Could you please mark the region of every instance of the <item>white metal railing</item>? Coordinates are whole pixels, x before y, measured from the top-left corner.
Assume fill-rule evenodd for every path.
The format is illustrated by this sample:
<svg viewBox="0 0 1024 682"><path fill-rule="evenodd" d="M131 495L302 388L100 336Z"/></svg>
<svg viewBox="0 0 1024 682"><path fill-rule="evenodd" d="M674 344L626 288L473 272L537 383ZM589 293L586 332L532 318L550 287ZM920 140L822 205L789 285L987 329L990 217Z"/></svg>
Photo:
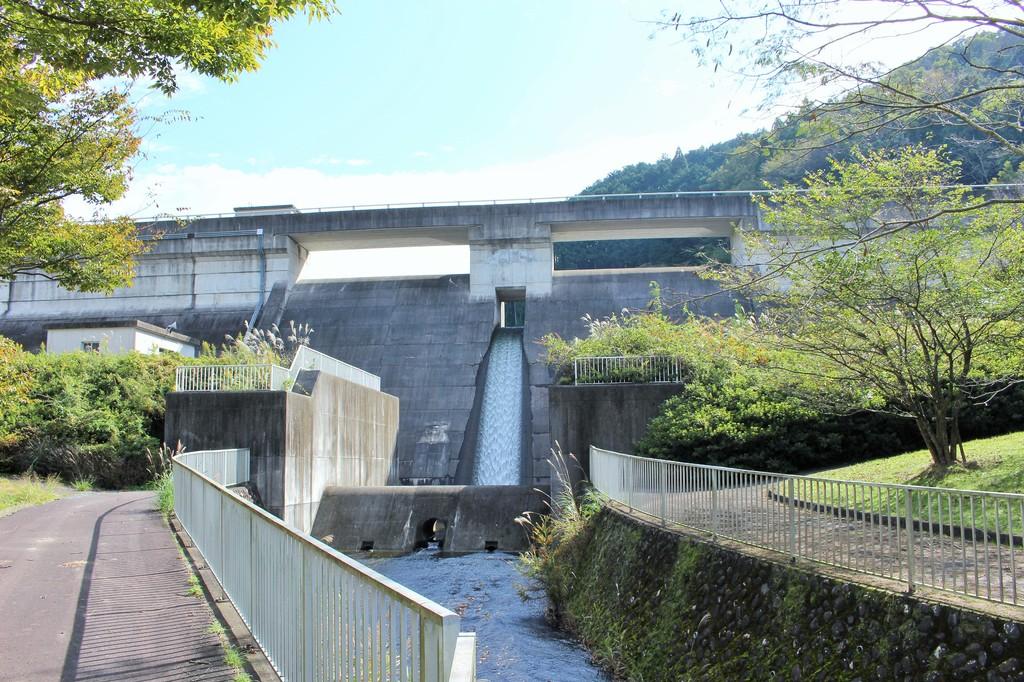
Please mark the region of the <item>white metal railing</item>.
<svg viewBox="0 0 1024 682"><path fill-rule="evenodd" d="M653 355L649 356L601 356L576 358L573 363L573 379L575 384L642 383L677 383L685 380L686 365L684 360L675 356Z"/></svg>
<svg viewBox="0 0 1024 682"><path fill-rule="evenodd" d="M248 449L184 453L174 458L173 475L175 514L278 673L286 680L361 680L467 682L475 677L475 639L473 634L460 634L460 616L370 569L317 540L294 529L223 487L248 479Z"/></svg>
<svg viewBox="0 0 1024 682"><path fill-rule="evenodd" d="M226 365L180 366L176 368L175 383L175 391L238 391L271 390L284 384L288 370L269 364L254 364L252 365Z"/></svg>
<svg viewBox="0 0 1024 682"><path fill-rule="evenodd" d="M267 390L289 390L302 370L318 370L375 390L380 390L380 377L302 345L297 352L289 368L268 364L236 365L202 365L182 366L176 367L175 391L244 391Z"/></svg>
<svg viewBox="0 0 1024 682"><path fill-rule="evenodd" d="M660 520L664 525L676 524L809 560L905 582L910 590L919 585L1019 606L1024 598L1024 495L837 480L808 476L788 475L643 458L590 447L590 475L593 485L609 498Z"/></svg>
<svg viewBox="0 0 1024 682"><path fill-rule="evenodd" d="M249 449L242 449L225 449L189 452L185 452L176 456L175 461L197 472L223 486L229 486L250 481L250 456Z"/></svg>
<svg viewBox="0 0 1024 682"><path fill-rule="evenodd" d="M319 370L335 376L380 391L380 377L371 373L322 353L306 346L301 346L297 352L289 371L290 377L294 380L300 370Z"/></svg>

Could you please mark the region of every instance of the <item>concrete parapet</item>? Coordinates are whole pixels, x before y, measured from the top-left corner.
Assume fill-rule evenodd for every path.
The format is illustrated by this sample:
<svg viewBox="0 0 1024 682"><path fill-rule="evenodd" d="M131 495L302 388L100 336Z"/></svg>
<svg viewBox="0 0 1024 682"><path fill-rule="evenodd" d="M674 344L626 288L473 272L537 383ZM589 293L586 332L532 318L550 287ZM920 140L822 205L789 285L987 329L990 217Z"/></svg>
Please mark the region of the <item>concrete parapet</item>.
<svg viewBox="0 0 1024 682"><path fill-rule="evenodd" d="M542 493L528 486L392 486L388 487L332 487L325 489L311 534L341 551L374 550L409 552L437 541L444 553L464 553L488 550L521 551L527 547L526 533L514 520L524 512L544 513L547 509Z"/></svg>
<svg viewBox="0 0 1024 682"><path fill-rule="evenodd" d="M396 397L320 372L308 372L299 385L310 388L309 395L282 391L227 392L176 392L168 394L164 441L171 443L180 441L187 450L248 447L251 454L251 476L267 509L295 527L307 532L312 525L323 488L333 485L385 485L392 478L400 408Z"/></svg>

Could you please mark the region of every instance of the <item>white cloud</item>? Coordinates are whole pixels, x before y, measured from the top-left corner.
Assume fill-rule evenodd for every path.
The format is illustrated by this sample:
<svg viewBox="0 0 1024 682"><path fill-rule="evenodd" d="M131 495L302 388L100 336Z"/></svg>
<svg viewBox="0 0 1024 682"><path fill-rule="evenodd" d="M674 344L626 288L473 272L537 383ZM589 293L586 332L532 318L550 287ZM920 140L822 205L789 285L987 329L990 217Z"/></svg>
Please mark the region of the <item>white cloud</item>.
<svg viewBox="0 0 1024 682"><path fill-rule="evenodd" d="M456 147L449 144L439 145L439 150L445 153L451 153L456 151Z"/></svg>
<svg viewBox="0 0 1024 682"><path fill-rule="evenodd" d="M346 162L347 166L358 167L370 165L371 161L366 159L348 159Z"/></svg>
<svg viewBox="0 0 1024 682"><path fill-rule="evenodd" d="M533 160L448 171L415 171L346 173L313 166L279 167L266 170L246 168L242 162L236 169L217 162L198 165L176 166L170 164L137 174L126 196L109 208L109 212L139 216L156 214L172 207L186 207L189 213L229 212L234 205L293 204L301 208L393 203L443 202L457 200L512 199L572 195L616 168L632 163L652 160L680 146L685 149L720 139L730 131L688 129L686 135L668 135L610 139L579 149L561 152ZM91 208L74 199L65 204L74 215L91 215Z"/></svg>
<svg viewBox="0 0 1024 682"><path fill-rule="evenodd" d="M414 151L413 156L417 158L429 158L431 155L431 153L423 150L419 150L415 152Z"/></svg>

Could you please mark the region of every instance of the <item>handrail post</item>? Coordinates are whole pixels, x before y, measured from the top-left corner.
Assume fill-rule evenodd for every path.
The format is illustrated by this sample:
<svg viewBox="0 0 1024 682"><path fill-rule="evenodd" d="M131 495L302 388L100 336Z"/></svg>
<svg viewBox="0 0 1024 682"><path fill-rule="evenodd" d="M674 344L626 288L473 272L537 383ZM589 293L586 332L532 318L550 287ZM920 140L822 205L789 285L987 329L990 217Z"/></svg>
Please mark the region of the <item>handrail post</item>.
<svg viewBox="0 0 1024 682"><path fill-rule="evenodd" d="M632 512L633 510L633 493L634 483L633 466L631 460L625 459L626 470L625 468L627 482L626 489L627 505Z"/></svg>
<svg viewBox="0 0 1024 682"><path fill-rule="evenodd" d="M789 509L789 540L788 545L790 554L795 557L797 554L796 547L797 531L796 508L797 504L795 490L795 479L789 476L788 481L788 494L790 502Z"/></svg>
<svg viewBox="0 0 1024 682"><path fill-rule="evenodd" d="M719 524L718 521L718 484L719 482L718 469L711 469L712 495L712 521L711 526L713 535L718 533Z"/></svg>
<svg viewBox="0 0 1024 682"><path fill-rule="evenodd" d="M661 525L667 528L667 463L663 461L659 461L659 477L660 499L660 511Z"/></svg>
<svg viewBox="0 0 1024 682"><path fill-rule="evenodd" d="M907 576L908 592L914 592L914 550L913 531L912 502L912 490L905 488L905 522L907 549L908 554L907 563Z"/></svg>

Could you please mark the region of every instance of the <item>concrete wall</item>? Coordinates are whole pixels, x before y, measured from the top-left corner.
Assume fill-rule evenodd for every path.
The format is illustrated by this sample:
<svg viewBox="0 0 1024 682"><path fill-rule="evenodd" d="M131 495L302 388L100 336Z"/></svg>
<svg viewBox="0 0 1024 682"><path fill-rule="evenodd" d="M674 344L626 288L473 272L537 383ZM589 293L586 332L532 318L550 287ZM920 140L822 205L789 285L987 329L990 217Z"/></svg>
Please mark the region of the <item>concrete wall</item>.
<svg viewBox="0 0 1024 682"><path fill-rule="evenodd" d="M33 349L44 339L43 326L53 321L136 318L164 327L176 321L179 332L219 345L259 308L258 327L295 320L313 325L312 347L381 376L383 389L401 399L402 406L397 443L398 477L406 483L454 483L472 417L479 370L497 320L497 296L506 288L526 291L524 344L529 366L529 454L534 483L543 484L551 444L547 384L552 380L537 340L551 332L567 338L587 335L583 314L599 317L648 305L650 281L658 280L666 297L698 297L690 308L697 313L731 315L734 303L726 297L700 298L714 292L715 285L684 269L552 273L551 240L680 235L727 234L734 222L756 219L756 210L747 196L682 196L674 197L314 212L214 217L190 222L183 228L172 222L144 226L146 231L167 230L171 235L140 260L136 287L107 296L65 293L51 284L26 277L0 289L0 332ZM467 243L471 250L471 275L419 279L306 282L295 281L307 250L433 243ZM266 281L260 286L260 271L266 261ZM264 232L262 251L256 229Z"/></svg>
<svg viewBox="0 0 1024 682"><path fill-rule="evenodd" d="M474 301L469 294L469 279L466 275L418 280L390 280L347 282L299 283L291 290L283 319L310 323L315 330L312 346L334 357L380 375L383 390L399 398L402 407L397 444L398 475L404 483L454 483L470 413L473 408L478 368L486 352L495 322L496 303L489 301Z"/></svg>
<svg viewBox="0 0 1024 682"><path fill-rule="evenodd" d="M311 534L343 552L365 549L408 552L427 545L428 533L436 520L446 524L441 548L444 553L480 552L487 549L501 551L523 551L527 545L525 532L515 521L516 517L527 511L541 513L546 511L543 496L530 486L406 486L381 488L329 488L325 491Z"/></svg>
<svg viewBox="0 0 1024 682"><path fill-rule="evenodd" d="M815 564L796 565L750 548L742 552L698 536L674 533L606 509L593 518L575 539L557 550L553 568L561 578L552 594L554 616L598 652L614 652L614 666L622 680L920 680L931 681L974 680L1007 681L1024 679L1024 629L1019 608L954 597L935 602L920 593L906 594L903 583L834 572Z"/></svg>
<svg viewBox="0 0 1024 682"><path fill-rule="evenodd" d="M710 296L718 290L717 284L701 279L696 272L680 270L654 272L630 271L595 274L568 272L555 274L550 297L527 300L524 338L530 369L533 470L538 473L548 470L546 465L555 436L549 422L549 384L554 378L545 361L545 350L537 341L547 333L555 333L566 339L588 336L587 324L581 319L586 313L595 318L621 313L623 309L636 310L646 309L650 300L650 283L655 280L660 284L663 296L668 300L694 299L689 308L693 313L718 316L728 316L734 313L734 299L728 295ZM560 440L564 450L568 445Z"/></svg>
<svg viewBox="0 0 1024 682"><path fill-rule="evenodd" d="M236 333L269 296L275 283L295 281L306 251L287 237L244 235L205 236L173 234L167 238L153 243L151 250L138 259L134 284L129 288L116 289L112 294L71 292L42 277L20 277L11 284L0 284L0 332L34 350L45 338L44 327L51 323L69 321L100 322L106 319L135 318L164 327L175 321L179 332L219 344L226 333Z"/></svg>
<svg viewBox="0 0 1024 682"><path fill-rule="evenodd" d="M658 414L662 403L682 390L682 384L612 384L585 386L551 386L549 390L549 415L551 427L551 439L559 443L563 452L575 454L585 472L589 472L589 446L593 444L602 448L632 454L636 444L646 432L650 419Z"/></svg>
<svg viewBox="0 0 1024 682"><path fill-rule="evenodd" d="M251 476L267 509L295 527L309 531L324 487L331 485L386 485L392 471L399 410L397 398L323 373L311 372L313 379L302 384L311 388L310 395L280 391L238 392L175 392L168 394L165 424L165 442L180 442L188 450L247 447L251 455Z"/></svg>
<svg viewBox="0 0 1024 682"><path fill-rule="evenodd" d="M315 376L310 397L290 393L287 408L285 443L286 462L283 485L284 500L282 517L287 522L306 531L310 529L324 490L328 485L379 486L389 483L393 469L399 419L399 400L393 396L324 373L310 372Z"/></svg>

